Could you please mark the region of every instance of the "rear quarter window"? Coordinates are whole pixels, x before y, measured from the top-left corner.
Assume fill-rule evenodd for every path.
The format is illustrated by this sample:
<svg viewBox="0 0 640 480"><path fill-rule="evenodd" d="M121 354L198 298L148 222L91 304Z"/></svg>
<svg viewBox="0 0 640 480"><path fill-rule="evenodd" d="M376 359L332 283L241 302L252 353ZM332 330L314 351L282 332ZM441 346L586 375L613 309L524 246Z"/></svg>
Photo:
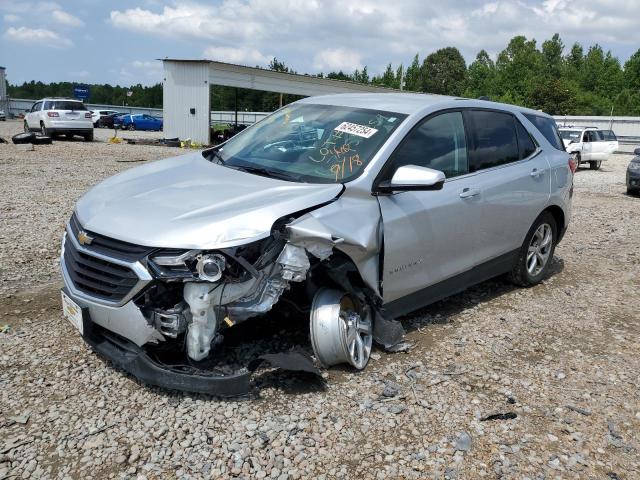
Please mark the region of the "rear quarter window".
<svg viewBox="0 0 640 480"><path fill-rule="evenodd" d="M553 147L561 151L565 151L564 145L560 137L555 120L553 118L527 113L522 114L528 119Z"/></svg>

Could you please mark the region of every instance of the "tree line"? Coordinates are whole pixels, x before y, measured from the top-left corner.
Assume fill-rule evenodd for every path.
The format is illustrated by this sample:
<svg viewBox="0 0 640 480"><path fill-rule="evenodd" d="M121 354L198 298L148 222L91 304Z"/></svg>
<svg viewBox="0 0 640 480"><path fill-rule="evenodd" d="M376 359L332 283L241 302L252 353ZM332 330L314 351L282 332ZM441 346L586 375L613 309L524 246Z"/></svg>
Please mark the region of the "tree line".
<svg viewBox="0 0 640 480"><path fill-rule="evenodd" d="M520 36L514 37L495 59L482 49L468 67L458 48L445 47L430 54L421 61L418 53L408 66L389 64L382 74L370 75L366 66L351 73L339 72L319 73L317 77L351 81L400 89L411 91L477 98L486 97L491 100L539 109L553 115L597 115L640 116L640 48L622 65L617 57L597 44L591 46L586 50L576 42L567 51L559 35L555 35L538 46L536 40ZM284 104L297 100L301 96L275 93L213 85L210 95L210 108L216 110L272 111ZM162 108L162 85L144 86L139 84L128 86L90 85L91 92L90 103L154 107ZM46 84L32 81L17 85L8 85L8 95L15 98L41 98L47 96L73 96L74 83L66 82ZM274 71L297 73L275 57L267 67Z"/></svg>

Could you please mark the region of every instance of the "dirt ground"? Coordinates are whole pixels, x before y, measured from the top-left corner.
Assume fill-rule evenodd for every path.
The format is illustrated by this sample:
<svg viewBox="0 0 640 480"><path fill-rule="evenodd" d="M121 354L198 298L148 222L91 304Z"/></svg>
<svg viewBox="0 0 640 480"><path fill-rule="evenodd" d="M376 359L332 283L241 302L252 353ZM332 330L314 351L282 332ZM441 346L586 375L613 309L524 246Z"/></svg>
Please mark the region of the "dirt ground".
<svg viewBox="0 0 640 480"><path fill-rule="evenodd" d="M640 388L640 197L627 196L623 177L630 155L614 155L598 172L583 168L576 173L572 224L556 251L551 278L531 289L517 289L499 277L402 319L413 347L408 353L388 354L376 350L367 369L358 373L342 367L325 371L325 383L273 373L264 374L249 399L225 400L146 387L91 352L60 312L58 259L60 238L76 199L101 179L148 161L185 152L174 148L107 144L111 131L96 130L96 142L62 141L27 152L14 145L0 145L0 479L11 478L373 478L575 478L634 479L640 471ZM0 122L0 136L6 138L21 129L19 121ZM287 331L273 331L265 341L282 341ZM144 136L136 132L126 132L125 136Z"/></svg>

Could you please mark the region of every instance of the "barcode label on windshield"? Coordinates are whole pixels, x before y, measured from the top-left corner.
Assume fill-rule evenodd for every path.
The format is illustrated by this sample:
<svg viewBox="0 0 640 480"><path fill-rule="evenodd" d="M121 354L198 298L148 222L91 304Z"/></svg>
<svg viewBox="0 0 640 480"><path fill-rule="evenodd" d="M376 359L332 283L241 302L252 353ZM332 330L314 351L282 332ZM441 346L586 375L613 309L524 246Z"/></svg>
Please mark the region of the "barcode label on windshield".
<svg viewBox="0 0 640 480"><path fill-rule="evenodd" d="M365 138L369 138L375 134L379 130L367 126L356 124L348 122L344 122L334 128L334 130L361 137Z"/></svg>

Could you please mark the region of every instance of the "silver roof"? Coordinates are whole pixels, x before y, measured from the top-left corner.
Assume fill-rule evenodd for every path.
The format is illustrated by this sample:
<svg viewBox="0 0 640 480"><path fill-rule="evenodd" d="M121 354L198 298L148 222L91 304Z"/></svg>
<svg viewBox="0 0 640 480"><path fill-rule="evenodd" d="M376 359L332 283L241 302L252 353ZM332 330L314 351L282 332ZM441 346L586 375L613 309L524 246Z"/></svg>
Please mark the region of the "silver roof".
<svg viewBox="0 0 640 480"><path fill-rule="evenodd" d="M520 112L546 116L543 112L513 105L483 100L478 100L442 95L414 93L347 93L310 97L301 100L297 103L325 104L357 108L366 108L406 114L410 115L415 113L419 113L430 107L454 108L460 106L483 108L496 108L513 112Z"/></svg>

